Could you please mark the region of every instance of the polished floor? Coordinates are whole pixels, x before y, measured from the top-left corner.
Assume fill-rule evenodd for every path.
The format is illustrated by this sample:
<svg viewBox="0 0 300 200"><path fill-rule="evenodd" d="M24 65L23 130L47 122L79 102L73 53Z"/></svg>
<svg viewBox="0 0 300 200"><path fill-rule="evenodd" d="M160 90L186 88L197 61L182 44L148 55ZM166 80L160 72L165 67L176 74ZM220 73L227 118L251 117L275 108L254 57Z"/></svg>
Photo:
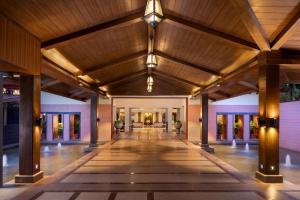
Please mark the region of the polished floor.
<svg viewBox="0 0 300 200"><path fill-rule="evenodd" d="M76 161L73 165L55 175L36 184L24 193L15 198L24 200L28 199L41 200L95 200L168 200L199 200L203 199L222 200L229 200L241 199L245 200L274 199L300 199L300 187L295 185L281 184L269 185L271 184L263 184L248 176L242 174L234 168L214 156L202 151L198 146L188 143L183 138L173 134L151 131L145 131L139 133L125 134L120 137L120 139L111 144L107 144L102 146L98 149Z"/></svg>

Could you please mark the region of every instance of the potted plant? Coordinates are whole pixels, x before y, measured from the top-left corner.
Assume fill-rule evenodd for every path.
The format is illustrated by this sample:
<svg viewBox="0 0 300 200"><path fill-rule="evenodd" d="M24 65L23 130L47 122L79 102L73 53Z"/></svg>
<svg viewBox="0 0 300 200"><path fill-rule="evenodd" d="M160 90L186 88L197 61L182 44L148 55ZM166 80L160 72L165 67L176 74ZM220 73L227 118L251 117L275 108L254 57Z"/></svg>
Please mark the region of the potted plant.
<svg viewBox="0 0 300 200"><path fill-rule="evenodd" d="M119 119L117 120L115 120L114 123L114 127L116 128L117 132L118 135L120 132L120 130L123 126L123 121Z"/></svg>
<svg viewBox="0 0 300 200"><path fill-rule="evenodd" d="M180 134L180 130L182 126L182 122L179 120L178 119L175 123L176 133L179 134Z"/></svg>

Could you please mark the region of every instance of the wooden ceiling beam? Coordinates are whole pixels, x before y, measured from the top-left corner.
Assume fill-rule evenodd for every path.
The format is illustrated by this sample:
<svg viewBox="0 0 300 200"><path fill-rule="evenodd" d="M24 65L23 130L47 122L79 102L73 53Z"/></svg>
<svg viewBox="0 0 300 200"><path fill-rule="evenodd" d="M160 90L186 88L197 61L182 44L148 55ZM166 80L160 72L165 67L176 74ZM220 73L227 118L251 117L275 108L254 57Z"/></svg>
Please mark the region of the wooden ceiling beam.
<svg viewBox="0 0 300 200"><path fill-rule="evenodd" d="M246 81L239 81L238 84L246 87L251 89L255 91L258 91L258 87L255 85Z"/></svg>
<svg viewBox="0 0 300 200"><path fill-rule="evenodd" d="M300 11L297 12L297 13L289 22L281 31L272 42L271 44L272 48L272 50L277 50L281 48L284 44L290 37L292 35L299 24L300 22Z"/></svg>
<svg viewBox="0 0 300 200"><path fill-rule="evenodd" d="M166 77L182 83L184 83L192 86L201 87L201 88L205 86L203 85L201 85L187 80L179 78L179 77L174 76L170 74L165 73L157 70L153 71L152 73L157 75L160 76Z"/></svg>
<svg viewBox="0 0 300 200"><path fill-rule="evenodd" d="M252 9L251 5L249 4L248 0L230 0L230 1L234 7L235 7L237 12L240 16L240 18L243 23L261 51L270 51L270 44L266 35L253 10Z"/></svg>
<svg viewBox="0 0 300 200"><path fill-rule="evenodd" d="M231 97L231 95L225 92L219 90L214 92L215 94L223 96L227 98Z"/></svg>
<svg viewBox="0 0 300 200"><path fill-rule="evenodd" d="M42 41L41 47L47 49L54 48L54 47L66 45L75 40L84 39L100 32L119 28L124 27L143 21L144 9L144 8L136 11L132 14L130 14L126 16L106 22L84 29L71 33L43 42Z"/></svg>
<svg viewBox="0 0 300 200"><path fill-rule="evenodd" d="M78 90L80 91L74 92L68 96L71 98L76 97L77 95L77 97L82 94L86 92L87 91L82 90Z"/></svg>
<svg viewBox="0 0 300 200"><path fill-rule="evenodd" d="M51 80L49 81L45 82L47 83L42 84L42 89L46 89L45 88L53 86L62 82L59 80Z"/></svg>
<svg viewBox="0 0 300 200"><path fill-rule="evenodd" d="M144 70L141 70L137 72L127 75L125 75L121 77L116 78L112 80L110 80L106 82L101 83L97 86L99 87L102 87L108 85L110 85L122 82L128 80L129 80L142 75L147 74L147 71L143 69Z"/></svg>
<svg viewBox="0 0 300 200"><path fill-rule="evenodd" d="M231 43L243 48L245 47L253 49L259 49L259 47L254 43L223 32L218 31L206 26L190 21L187 20L183 18L175 16L171 11L164 9L164 15L165 19L163 20L168 23L178 25L186 28L189 30L208 34L230 42Z"/></svg>
<svg viewBox="0 0 300 200"><path fill-rule="evenodd" d="M222 74L216 71L209 69L206 67L198 65L191 63L188 62L171 56L164 53L160 51L156 50L154 50L154 53L158 56L171 61L177 63L187 66L210 74L218 76L222 76Z"/></svg>
<svg viewBox="0 0 300 200"><path fill-rule="evenodd" d="M96 72L105 68L107 68L118 65L129 62L136 59L143 57L146 55L147 55L147 50L142 50L144 51L140 51L117 59L106 63L101 65L96 65L98 66L91 67L84 71L83 70L83 75L91 74Z"/></svg>

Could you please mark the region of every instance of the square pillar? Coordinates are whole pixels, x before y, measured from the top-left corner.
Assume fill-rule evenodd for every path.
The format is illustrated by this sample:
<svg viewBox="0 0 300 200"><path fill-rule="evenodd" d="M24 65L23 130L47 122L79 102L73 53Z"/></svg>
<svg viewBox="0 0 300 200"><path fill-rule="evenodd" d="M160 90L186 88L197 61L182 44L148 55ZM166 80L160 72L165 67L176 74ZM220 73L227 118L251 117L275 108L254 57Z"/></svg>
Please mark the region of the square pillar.
<svg viewBox="0 0 300 200"><path fill-rule="evenodd" d="M47 114L47 124L46 137L47 141L53 141L53 114Z"/></svg>
<svg viewBox="0 0 300 200"><path fill-rule="evenodd" d="M172 132L172 112L173 108L170 107L167 109L168 113L167 117L168 121L167 119L168 123L168 129L167 127L168 131L168 132Z"/></svg>
<svg viewBox="0 0 300 200"><path fill-rule="evenodd" d="M258 170L255 177L264 182L269 183L274 183L283 182L283 177L279 173L279 128L276 122L275 124L273 120L279 122L280 91L279 84L279 65L271 65L264 63L259 65L259 122L259 157Z"/></svg>
<svg viewBox="0 0 300 200"><path fill-rule="evenodd" d="M3 154L3 142L4 126L3 109L3 78L1 72L0 74L0 187L4 186L3 185L3 158L2 160Z"/></svg>
<svg viewBox="0 0 300 200"><path fill-rule="evenodd" d="M227 141L232 141L234 138L234 115L232 114L228 114L227 117Z"/></svg>
<svg viewBox="0 0 300 200"><path fill-rule="evenodd" d="M65 141L69 141L70 139L70 114L63 114L63 140Z"/></svg>
<svg viewBox="0 0 300 200"><path fill-rule="evenodd" d="M207 148L209 146L208 143L208 94L206 93L201 95L201 111L200 115L202 118L202 122L201 139L201 147L203 148Z"/></svg>
<svg viewBox="0 0 300 200"><path fill-rule="evenodd" d="M20 78L20 105L19 124L20 128L19 135L19 174L15 178L15 183L31 183L35 182L39 180L43 177L43 173L40 169L40 135L41 129L40 124L38 124L40 117L40 102L41 80L41 75L22 75Z"/></svg>
<svg viewBox="0 0 300 200"><path fill-rule="evenodd" d="M129 132L130 128L130 111L129 107L126 107L124 108L125 112L125 127L124 128L125 132Z"/></svg>
<svg viewBox="0 0 300 200"><path fill-rule="evenodd" d="M244 141L249 141L250 139L250 116L251 115L247 114L245 115L244 116Z"/></svg>
<svg viewBox="0 0 300 200"><path fill-rule="evenodd" d="M90 121L91 128L90 143L90 147L97 147L98 135L98 94L94 93L91 96L90 113L91 114Z"/></svg>

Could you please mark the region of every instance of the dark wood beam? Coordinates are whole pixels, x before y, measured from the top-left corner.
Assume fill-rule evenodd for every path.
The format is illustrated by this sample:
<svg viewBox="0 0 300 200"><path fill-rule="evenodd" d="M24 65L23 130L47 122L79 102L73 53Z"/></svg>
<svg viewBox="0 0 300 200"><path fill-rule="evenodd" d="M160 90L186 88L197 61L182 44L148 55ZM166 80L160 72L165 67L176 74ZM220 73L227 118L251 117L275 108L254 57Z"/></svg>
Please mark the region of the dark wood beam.
<svg viewBox="0 0 300 200"><path fill-rule="evenodd" d="M255 85L246 81L239 81L238 84L249 88L255 90L253 91L258 91L258 87Z"/></svg>
<svg viewBox="0 0 300 200"><path fill-rule="evenodd" d="M73 41L76 40L80 39L84 39L100 32L124 27L143 21L144 9L145 8L135 11L134 13L111 21L105 22L101 24L81 30L56 38L43 42L42 41L41 47L47 49L53 48L58 46L62 46L68 44Z"/></svg>
<svg viewBox="0 0 300 200"><path fill-rule="evenodd" d="M296 28L299 24L300 20L300 12L299 10L296 14L289 22L280 32L272 42L271 44L272 48L272 50L277 50L281 48L284 44L290 37L294 32Z"/></svg>
<svg viewBox="0 0 300 200"><path fill-rule="evenodd" d="M130 55L125 56L114 60L103 64L88 68L87 70L83 71L83 74L91 74L96 72L105 68L108 68L113 66L118 65L129 62L136 59L143 57L146 55L147 55L147 50L142 50L144 51L141 51L134 53Z"/></svg>
<svg viewBox="0 0 300 200"><path fill-rule="evenodd" d="M256 43L260 50L265 51L269 51L270 49L270 44L266 35L253 10L252 9L251 5L249 4L248 0L229 0L236 9L236 11L239 15L241 20L249 32L253 39Z"/></svg>
<svg viewBox="0 0 300 200"><path fill-rule="evenodd" d="M228 98L232 96L231 95L225 92L219 90L214 92L215 94L223 96Z"/></svg>
<svg viewBox="0 0 300 200"><path fill-rule="evenodd" d="M165 17L164 21L168 23L181 26L189 30L197 32L209 34L215 37L217 37L223 40L225 40L233 44L243 48L245 47L255 49L259 49L259 47L254 43L243 39L211 28L185 19L180 17L175 16L171 11L164 9L164 17Z"/></svg>
<svg viewBox="0 0 300 200"><path fill-rule="evenodd" d="M142 75L147 74L147 71L145 70L140 70L140 71L133 73L125 75L121 77L116 78L112 80L110 80L106 82L101 83L97 86L99 87L102 87L108 85L110 85L122 82L128 80L138 77Z"/></svg>
<svg viewBox="0 0 300 200"><path fill-rule="evenodd" d="M201 147L204 148L204 149L209 147L208 142L208 126L209 122L208 119L209 111L208 106L209 108L208 101L208 94L206 93L201 95L201 104L202 108L200 112L201 112L202 121L201 122L202 126L201 139Z"/></svg>
<svg viewBox="0 0 300 200"><path fill-rule="evenodd" d="M42 84L42 89L46 89L45 88L53 86L62 82L59 80L49 80L51 81L47 81L47 82Z"/></svg>
<svg viewBox="0 0 300 200"><path fill-rule="evenodd" d="M173 57L167 54L157 50L154 50L154 53L158 56L171 61L177 63L190 67L191 67L198 70L211 74L218 76L221 76L222 74L216 71L209 69L206 67L198 65L182 60L178 58Z"/></svg>
<svg viewBox="0 0 300 200"><path fill-rule="evenodd" d="M153 73L154 74L165 77L172 79L179 82L187 84L193 86L200 87L204 87L204 85L201 85L187 80L179 78L179 77L174 76L170 74L165 73L157 70L153 71Z"/></svg>

